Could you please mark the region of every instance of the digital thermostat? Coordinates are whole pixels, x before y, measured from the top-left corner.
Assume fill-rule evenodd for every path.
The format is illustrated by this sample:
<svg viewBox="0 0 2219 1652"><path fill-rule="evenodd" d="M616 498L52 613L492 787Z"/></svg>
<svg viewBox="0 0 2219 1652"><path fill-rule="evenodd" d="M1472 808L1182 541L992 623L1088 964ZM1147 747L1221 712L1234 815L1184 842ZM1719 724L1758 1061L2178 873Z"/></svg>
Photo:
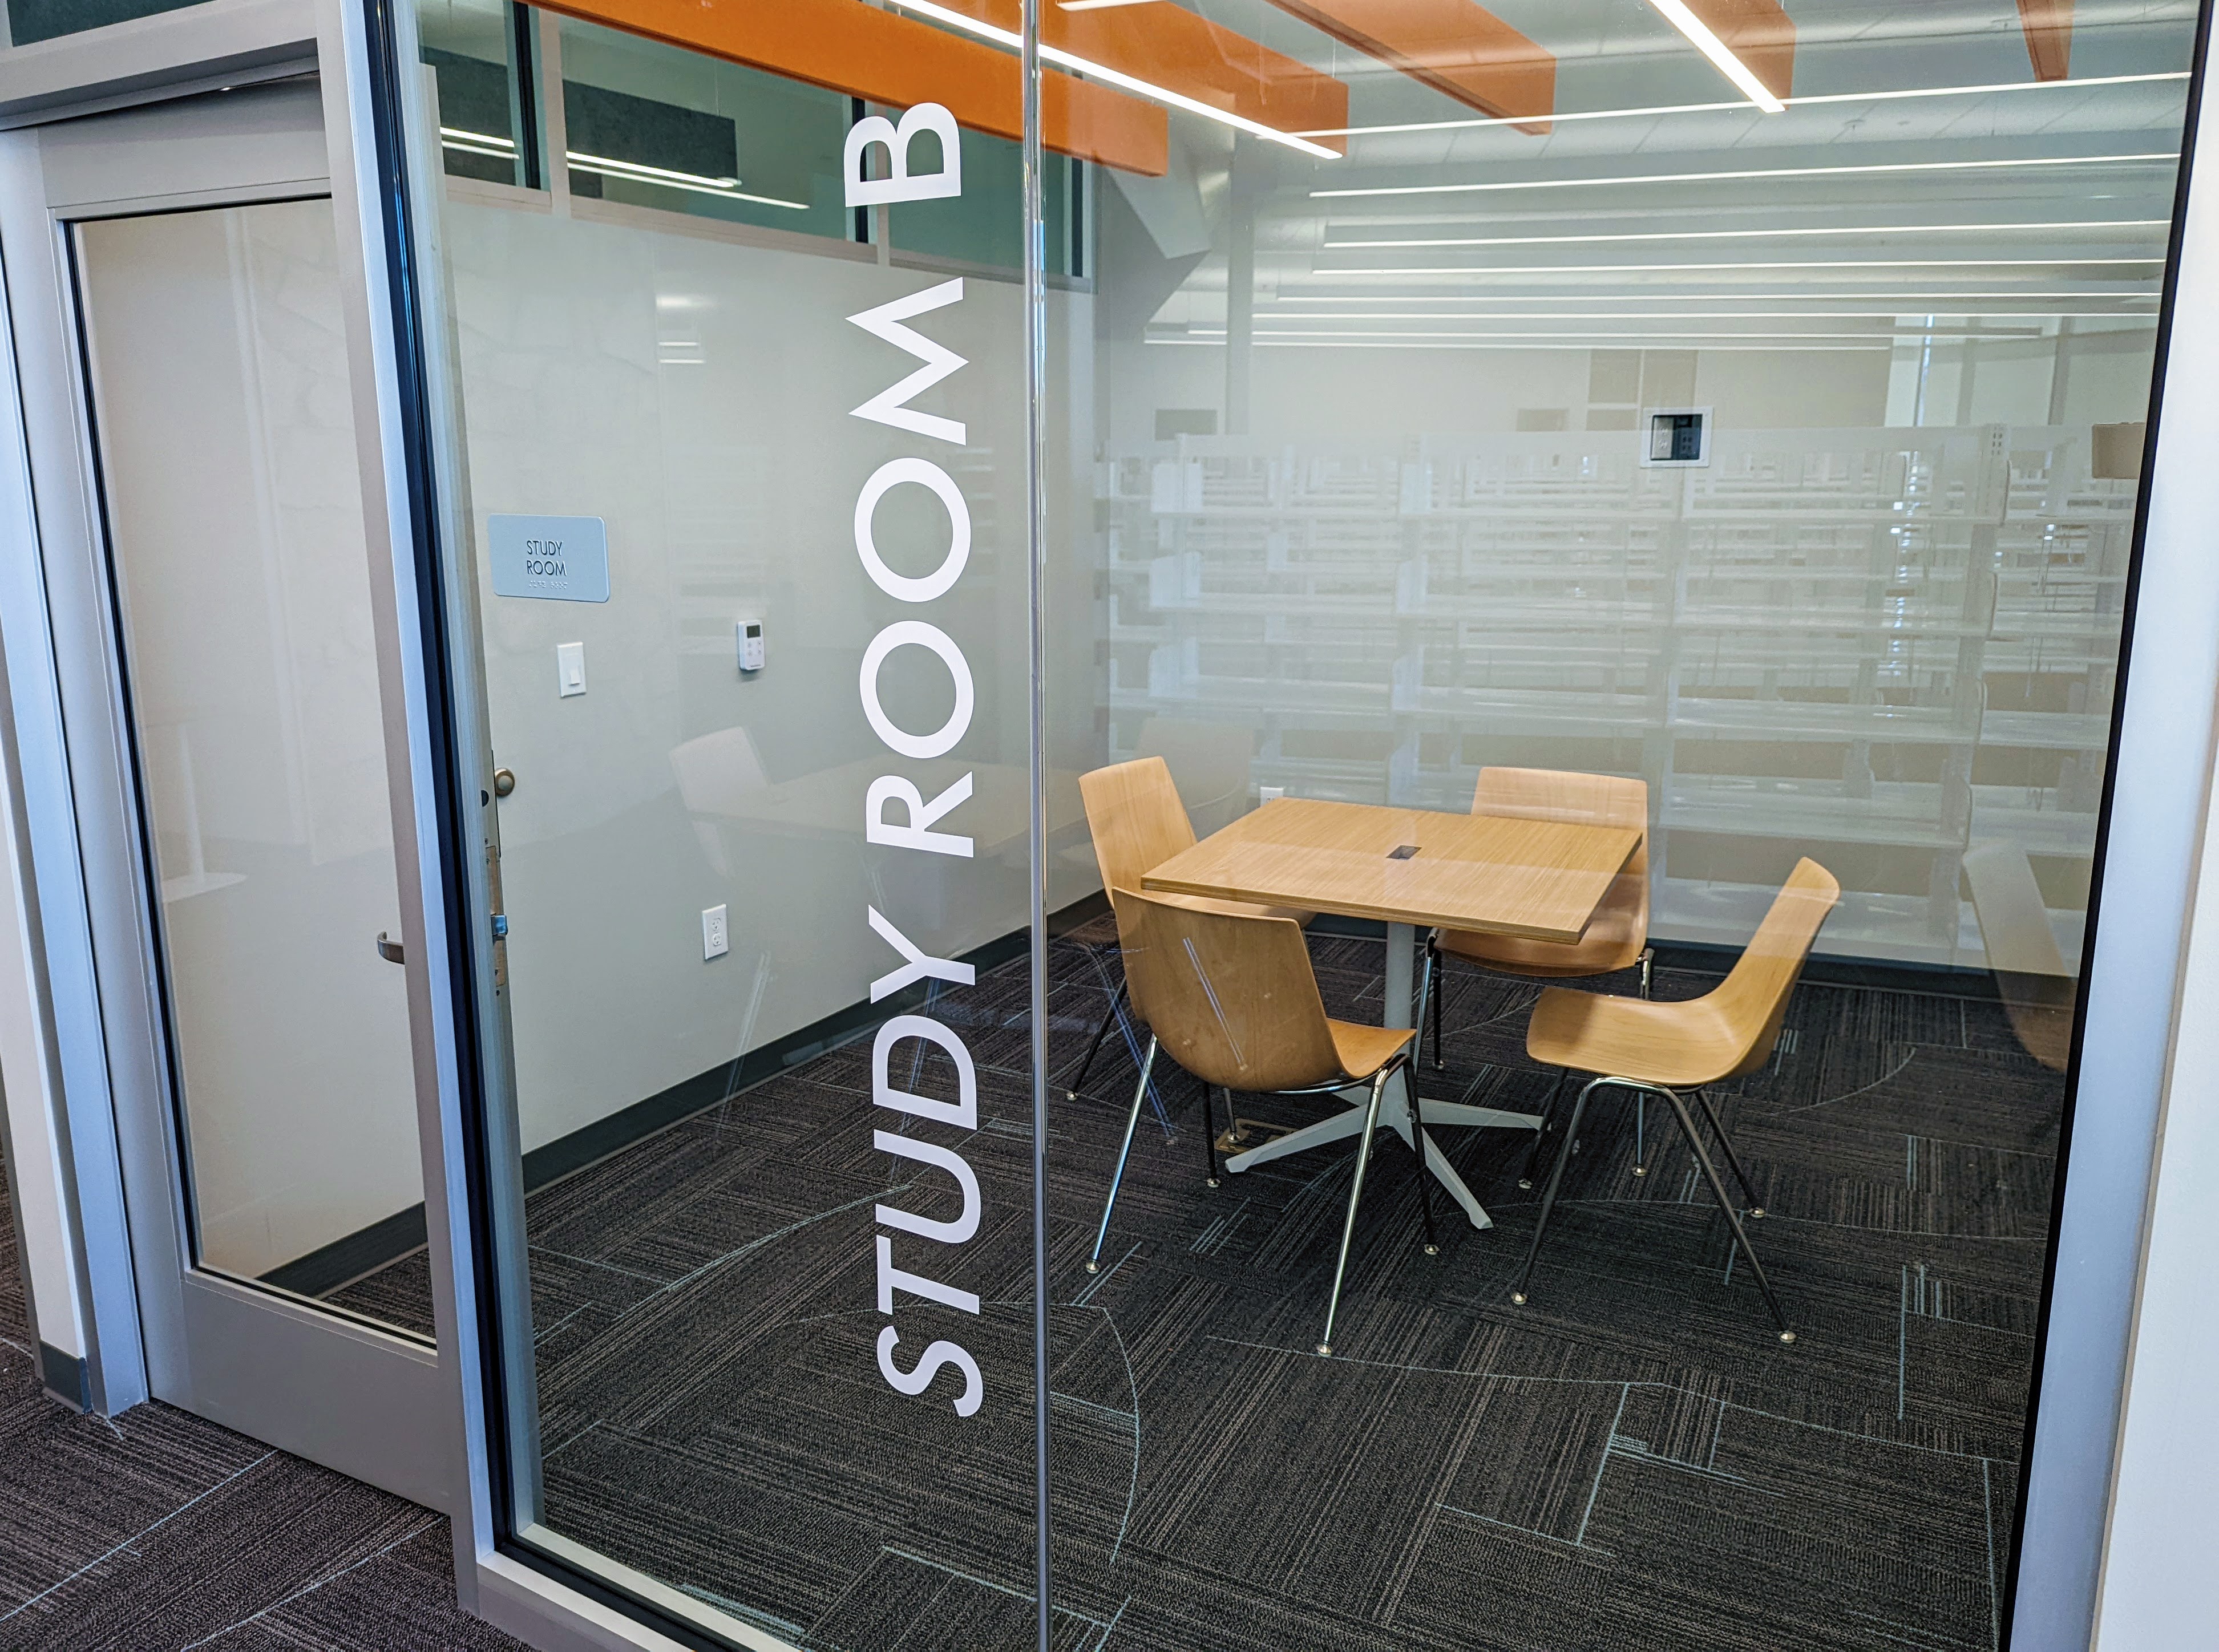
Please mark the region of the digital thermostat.
<svg viewBox="0 0 2219 1652"><path fill-rule="evenodd" d="M744 672L760 671L764 668L765 652L762 622L758 618L743 618L736 622L736 637L739 670Z"/></svg>

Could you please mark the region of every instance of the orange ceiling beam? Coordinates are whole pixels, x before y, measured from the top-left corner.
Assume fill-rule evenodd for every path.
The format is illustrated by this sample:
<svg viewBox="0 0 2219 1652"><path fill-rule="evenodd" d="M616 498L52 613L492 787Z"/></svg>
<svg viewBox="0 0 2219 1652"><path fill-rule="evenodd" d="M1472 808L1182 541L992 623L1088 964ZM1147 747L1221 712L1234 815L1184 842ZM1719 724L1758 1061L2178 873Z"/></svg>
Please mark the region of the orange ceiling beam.
<svg viewBox="0 0 2219 1652"><path fill-rule="evenodd" d="M962 126L1016 142L1022 139L1021 73L1016 58L984 43L850 0L556 0L547 9L898 109L931 102L945 106ZM1055 152L1146 176L1162 176L1167 169L1168 121L1161 106L1051 70L1041 77L1043 142Z"/></svg>
<svg viewBox="0 0 2219 1652"><path fill-rule="evenodd" d="M1784 100L1792 95L1796 40L1795 25L1777 0L1685 0L1686 4L1774 95Z"/></svg>
<svg viewBox="0 0 2219 1652"><path fill-rule="evenodd" d="M2036 80L2047 82L2069 78L2069 62L2073 14L2073 0L2017 0L2029 57Z"/></svg>
<svg viewBox="0 0 2219 1652"><path fill-rule="evenodd" d="M1516 121L1527 131L1546 132L1554 109L1557 61L1551 53L1470 0L1271 0L1274 4L1360 52L1369 54L1482 115Z"/></svg>
<svg viewBox="0 0 2219 1652"><path fill-rule="evenodd" d="M1043 0L1041 15L1043 43L1280 132L1327 131L1348 126L1348 87L1338 79L1173 4L1134 5L1072 11ZM1014 33L1021 26L1021 0L942 0L952 9ZM1327 139L1323 145L1345 153L1345 142Z"/></svg>

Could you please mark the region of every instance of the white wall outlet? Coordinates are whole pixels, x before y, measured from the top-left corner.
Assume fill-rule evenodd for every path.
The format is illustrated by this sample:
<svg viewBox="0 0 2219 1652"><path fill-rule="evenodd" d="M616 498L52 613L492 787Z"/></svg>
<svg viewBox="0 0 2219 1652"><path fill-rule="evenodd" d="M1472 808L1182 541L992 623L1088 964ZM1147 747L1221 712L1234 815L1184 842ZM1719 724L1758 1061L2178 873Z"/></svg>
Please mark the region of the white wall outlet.
<svg viewBox="0 0 2219 1652"><path fill-rule="evenodd" d="M726 954L729 950L728 908L724 904L701 911L703 959L705 962Z"/></svg>
<svg viewBox="0 0 2219 1652"><path fill-rule="evenodd" d="M1259 786L1259 806L1284 797L1286 790L1284 786Z"/></svg>
<svg viewBox="0 0 2219 1652"><path fill-rule="evenodd" d="M581 641L557 644L557 664L558 697L565 698L586 693L586 671L584 646Z"/></svg>
<svg viewBox="0 0 2219 1652"><path fill-rule="evenodd" d="M764 650L763 624L758 617L748 616L736 620L736 637L738 668L743 673L757 672L763 668L765 657Z"/></svg>

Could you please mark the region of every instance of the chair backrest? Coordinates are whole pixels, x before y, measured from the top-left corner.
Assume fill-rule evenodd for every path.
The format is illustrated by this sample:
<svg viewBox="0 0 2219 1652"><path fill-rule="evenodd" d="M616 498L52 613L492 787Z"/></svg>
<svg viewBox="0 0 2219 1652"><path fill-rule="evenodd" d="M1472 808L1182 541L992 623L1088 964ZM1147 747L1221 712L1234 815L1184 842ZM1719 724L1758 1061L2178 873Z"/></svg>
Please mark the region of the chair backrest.
<svg viewBox="0 0 2219 1652"><path fill-rule="evenodd" d="M1709 997L1723 1021L1734 1034L1750 1040L1742 1060L1725 1077L1737 1077L1758 1070L1771 1058L1791 994L1821 926L1839 901L1840 885L1831 873L1806 857L1799 861L1746 948L1722 984Z"/></svg>
<svg viewBox="0 0 2219 1652"><path fill-rule="evenodd" d="M1146 757L1093 771L1080 777L1082 796L1104 889L1139 891L1146 873L1196 843L1196 837L1165 762L1161 757Z"/></svg>
<svg viewBox="0 0 2219 1652"><path fill-rule="evenodd" d="M1344 1073L1299 924L1291 919L1209 910L1119 888L1112 896L1133 1007L1170 1056L1203 1082L1252 1093L1308 1088L1339 1079Z"/></svg>
<svg viewBox="0 0 2219 1652"><path fill-rule="evenodd" d="M1963 856L1962 866L1992 971L2006 975L2065 977L2072 976L2050 925L2046 904L2025 851L2017 844L1991 841L1973 844Z"/></svg>
<svg viewBox="0 0 2219 1652"><path fill-rule="evenodd" d="M1644 833L1641 844L1615 881L1608 899L1614 904L1637 904L1641 931L1645 931L1650 897L1648 836L1650 791L1643 779L1574 772L1491 767L1479 771L1471 810L1475 814L1631 829Z"/></svg>
<svg viewBox="0 0 2219 1652"><path fill-rule="evenodd" d="M1159 756L1165 760L1198 836L1208 836L1246 812L1255 736L1248 727L1152 716L1143 722L1134 745L1136 757Z"/></svg>

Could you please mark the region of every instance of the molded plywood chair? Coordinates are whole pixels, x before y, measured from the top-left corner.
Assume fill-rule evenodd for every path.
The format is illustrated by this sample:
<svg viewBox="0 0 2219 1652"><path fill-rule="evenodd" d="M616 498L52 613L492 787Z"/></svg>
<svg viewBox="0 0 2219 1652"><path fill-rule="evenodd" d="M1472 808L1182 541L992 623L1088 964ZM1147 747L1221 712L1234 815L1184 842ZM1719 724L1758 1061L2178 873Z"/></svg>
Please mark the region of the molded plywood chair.
<svg viewBox="0 0 2219 1652"><path fill-rule="evenodd" d="M1712 1162L1698 1134L1681 1090L1692 1090L1750 1206L1752 1219L1764 1214L1704 1090L1709 1084L1757 1071L1770 1059L1793 990L1818 930L1839 899L1840 884L1826 870L1806 858L1799 861L1743 955L1721 984L1702 998L1669 1004L1548 988L1536 1006L1527 1034L1527 1053L1538 1063L1595 1075L1577 1096L1551 1171L1532 1239L1511 1298L1521 1306L1587 1102L1598 1089L1616 1088L1667 1099L1774 1316L1783 1343L1795 1339Z"/></svg>
<svg viewBox="0 0 2219 1652"><path fill-rule="evenodd" d="M1370 1094L1319 1352L1327 1354L1386 1083L1410 1060L1415 1032L1334 1021L1325 1011L1299 923L1227 904L1112 889L1131 1001L1151 1034L1088 1270L1097 1270L1130 1153L1151 1071L1160 1050L1202 1082L1208 1186L1219 1183L1210 1087L1237 1090L1246 1093L1327 1094L1368 1084ZM1420 1162L1419 1181L1427 1254L1437 1253L1426 1174Z"/></svg>
<svg viewBox="0 0 2219 1652"><path fill-rule="evenodd" d="M1091 772L1080 778L1081 791L1104 891L1139 891L1147 872L1197 843L1196 831L1164 756L1146 756ZM1241 914L1290 917L1306 926L1314 914L1184 896L1161 897L1180 904ZM1127 987L1121 984L1066 1093L1075 1097L1123 1003Z"/></svg>
<svg viewBox="0 0 2219 1652"><path fill-rule="evenodd" d="M1441 1017L1447 959L1455 958L1503 973L1554 979L1610 974L1638 965L1640 997L1650 997L1653 953L1648 944L1650 883L1646 831L1649 823L1648 787L1641 779L1580 773L1492 767L1480 770L1471 813L1632 829L1644 832L1644 842L1617 878L1582 939L1569 943L1472 932L1435 930L1427 939L1417 1021L1422 1027L1430 1000L1434 1067L1444 1066ZM1637 1102L1637 1175L1645 1174L1645 1109ZM1536 1130L1520 1177L1520 1187L1531 1187L1542 1133ZM1543 1117L1553 1111L1558 1093L1553 1089Z"/></svg>
<svg viewBox="0 0 2219 1652"><path fill-rule="evenodd" d="M2015 843L1987 842L1975 844L1963 856L1962 866L1991 968L2013 1031L2027 1052L2045 1067L2062 1072L2068 1064L2073 1027L2078 1003L2078 978L2067 965L2050 924L2046 904L2025 852Z"/></svg>

